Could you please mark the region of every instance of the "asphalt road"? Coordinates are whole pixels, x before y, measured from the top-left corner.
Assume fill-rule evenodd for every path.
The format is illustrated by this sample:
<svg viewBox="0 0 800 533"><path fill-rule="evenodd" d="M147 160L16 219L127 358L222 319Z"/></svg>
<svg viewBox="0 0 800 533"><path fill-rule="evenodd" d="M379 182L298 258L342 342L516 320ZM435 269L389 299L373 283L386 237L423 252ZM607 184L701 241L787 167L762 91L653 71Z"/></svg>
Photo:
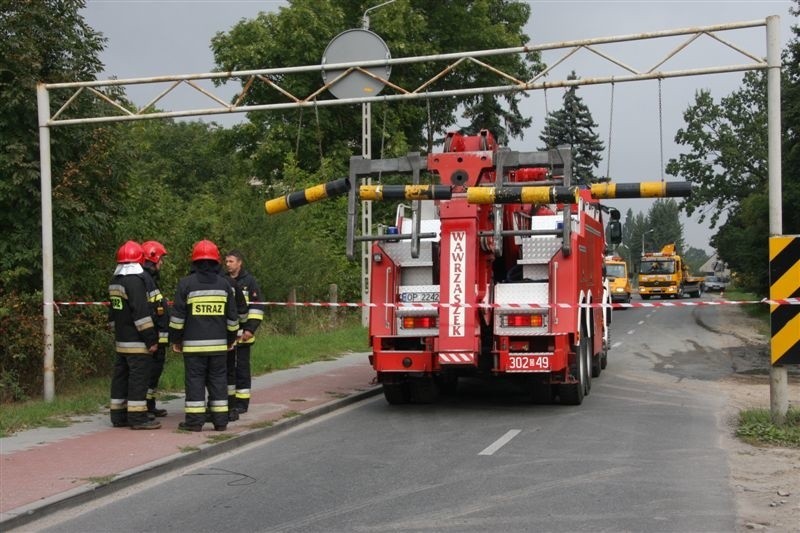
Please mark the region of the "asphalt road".
<svg viewBox="0 0 800 533"><path fill-rule="evenodd" d="M382 397L373 398L233 454L222 456L48 519L38 527L57 532L129 531L325 531L453 531L457 532L554 531L734 531L736 514L724 450L720 448L718 418L724 399L715 393L712 380L733 370L736 340L697 325L717 321L718 307L631 309L615 312L608 368L593 383L592 391L581 406L528 405L517 392L496 383L469 382L460 387L458 394L433 405L388 406Z"/></svg>

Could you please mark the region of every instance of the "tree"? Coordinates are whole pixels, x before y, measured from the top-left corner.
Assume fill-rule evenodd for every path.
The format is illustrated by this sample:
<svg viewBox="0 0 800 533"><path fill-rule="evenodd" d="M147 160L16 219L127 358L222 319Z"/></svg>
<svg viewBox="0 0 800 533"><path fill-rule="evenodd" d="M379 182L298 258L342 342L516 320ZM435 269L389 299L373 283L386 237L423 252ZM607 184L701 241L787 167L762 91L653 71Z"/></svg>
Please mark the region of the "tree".
<svg viewBox="0 0 800 533"><path fill-rule="evenodd" d="M528 37L522 32L531 10L527 4L505 0L473 0L458 2L429 2L425 0L400 0L370 13L370 28L383 38L394 57L422 55L515 46L527 43ZM328 43L342 31L359 26L362 13L375 3L361 0L294 0L276 13L260 13L255 19L243 20L226 33L218 33L211 42L218 68L225 71L284 66L319 64ZM303 110L248 114L249 123L236 129L241 151L252 160L255 174L269 183L280 182L283 164L290 155L306 170L313 172L330 160L334 171L342 172L350 156L361 151L361 113L352 107L336 106ZM522 118L518 109L519 93L499 97L478 95L461 98L441 98L429 104L423 101L391 105L373 105L373 153L389 157L427 148L447 130L453 128L461 111L467 123L464 127L474 133L480 128L489 128L502 140L512 136L520 136L531 120ZM430 86L430 91L445 88L466 88L502 83L496 75L470 62L465 62ZM446 66L440 63L397 66L392 70L391 81L403 87L418 87ZM491 60L492 65L520 79L530 79L539 68L537 54L499 56ZM320 86L319 73L287 76L277 81L293 94L304 97ZM264 84L254 84L244 102L274 103L286 101L286 97ZM331 95L325 92L318 99L331 99Z"/></svg>
<svg viewBox="0 0 800 533"><path fill-rule="evenodd" d="M572 149L572 175L576 183L587 185L602 180L593 173L599 165L604 145L599 136L594 130L598 126L594 121L590 111L581 98L576 94L578 87L573 86L566 91L563 97L563 105L561 109L549 113L545 120L545 125L539 139L545 143L545 150L562 144L571 145ZM574 71L568 76L569 80L578 79Z"/></svg>
<svg viewBox="0 0 800 533"><path fill-rule="evenodd" d="M0 129L3 133L0 155L0 224L3 228L0 244L0 284L27 293L35 293L41 286L41 251L40 178L36 86L37 82L92 81L103 67L98 55L105 45L102 35L89 27L79 13L85 2L81 0L43 0L35 2L4 2L0 18ZM53 131L51 147L54 243L70 243L54 249L54 262L59 273L55 280L57 294L92 294L95 280L88 276L84 267L106 253L112 223L108 206L114 205L118 184L114 181L107 155L115 131L114 127L72 126ZM51 108L59 109L71 94L51 93ZM77 109L98 104L84 93L71 104Z"/></svg>
<svg viewBox="0 0 800 533"><path fill-rule="evenodd" d="M767 116L766 79L763 73L749 73L744 76L742 88L716 102L706 90L696 94L695 103L683 114L687 125L676 133L675 141L687 147L687 152L668 162L667 172L672 175L681 175L696 185L694 195L682 204L690 215L696 209L701 209L701 220L710 213L713 228L723 213L727 214L727 220L711 240L719 255L737 275L742 287L766 295L769 283L765 266L768 259L769 217L767 187L768 179L767 156ZM796 127L800 120L800 27L793 25L792 31L794 35L783 55L783 74L781 92L783 155L782 168L782 228L784 234L800 234L800 211L796 207L800 202L800 130ZM800 1L795 0L795 7L789 10L794 17L800 14Z"/></svg>
<svg viewBox="0 0 800 533"><path fill-rule="evenodd" d="M680 208L677 202L671 198L666 199L657 199L653 204L648 212L647 218L648 222L647 225L652 231L650 238L656 251L660 250L666 244L674 243L677 253L682 254L685 250L683 235L683 226L680 222Z"/></svg>

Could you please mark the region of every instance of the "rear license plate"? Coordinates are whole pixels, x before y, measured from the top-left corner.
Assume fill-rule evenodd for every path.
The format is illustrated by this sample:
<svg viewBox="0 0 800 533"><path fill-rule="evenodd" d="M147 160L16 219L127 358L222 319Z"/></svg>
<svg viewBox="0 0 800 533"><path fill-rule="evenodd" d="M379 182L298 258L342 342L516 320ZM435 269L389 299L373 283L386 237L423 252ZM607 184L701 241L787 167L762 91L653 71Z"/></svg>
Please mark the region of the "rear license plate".
<svg viewBox="0 0 800 533"><path fill-rule="evenodd" d="M538 372L551 370L550 363L548 355L509 355L507 370L509 372Z"/></svg>

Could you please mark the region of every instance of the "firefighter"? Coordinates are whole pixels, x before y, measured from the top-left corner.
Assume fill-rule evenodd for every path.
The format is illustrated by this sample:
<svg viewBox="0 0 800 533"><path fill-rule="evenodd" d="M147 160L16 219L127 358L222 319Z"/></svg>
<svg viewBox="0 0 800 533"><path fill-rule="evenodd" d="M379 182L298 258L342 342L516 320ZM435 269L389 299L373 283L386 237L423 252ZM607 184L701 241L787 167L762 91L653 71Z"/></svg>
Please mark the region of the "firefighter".
<svg viewBox="0 0 800 533"><path fill-rule="evenodd" d="M116 355L111 385L111 423L116 427L128 426L132 429L159 429L161 424L147 416L146 394L151 373L152 357L158 347L158 335L148 302L146 281L142 265L144 259L142 247L134 241L127 241L117 251L117 266L109 286L110 305L109 320L115 334Z"/></svg>
<svg viewBox="0 0 800 533"><path fill-rule="evenodd" d="M151 306L152 314L159 336L158 348L151 363L152 371L147 392L147 410L151 418L167 416L167 410L156 407L156 391L164 367L166 350L168 343L169 317L168 302L158 287L159 278L164 256L168 254L166 249L159 241L145 241L142 245L144 257L144 269L148 284L148 300Z"/></svg>
<svg viewBox="0 0 800 533"><path fill-rule="evenodd" d="M242 252L234 249L228 252L225 259L226 267L229 277L242 292L247 303L246 317L240 314L240 328L238 340L235 347L235 365L229 365L228 372L228 391L229 405L238 414L246 413L249 409L251 382L251 367L250 362L251 348L255 340L255 333L263 320L265 306L262 302L262 296L260 288L254 276L244 269Z"/></svg>
<svg viewBox="0 0 800 533"><path fill-rule="evenodd" d="M179 428L188 431L200 431L206 419L206 389L208 390L210 417L216 431L227 430L228 410L226 387L226 353L235 343L239 323L233 289L220 272L220 256L217 246L209 240L202 240L194 245L192 253L192 269L189 275L179 281L170 316L169 326L170 340L174 351L183 354L185 371L185 421L179 424Z"/></svg>

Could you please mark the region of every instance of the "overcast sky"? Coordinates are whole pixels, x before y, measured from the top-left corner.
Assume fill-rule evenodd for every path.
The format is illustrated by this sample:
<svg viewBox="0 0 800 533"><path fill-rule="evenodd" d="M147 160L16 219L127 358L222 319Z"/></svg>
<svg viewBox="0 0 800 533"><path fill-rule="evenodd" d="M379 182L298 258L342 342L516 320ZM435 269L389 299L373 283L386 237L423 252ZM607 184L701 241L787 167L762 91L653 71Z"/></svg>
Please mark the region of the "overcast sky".
<svg viewBox="0 0 800 533"><path fill-rule="evenodd" d="M240 20L254 18L259 11L273 11L288 3L276 0L88 0L83 14L89 25L109 39L102 55L107 77L127 78L210 72L215 67L209 43L216 32L228 30ZM611 85L581 87L578 93L589 107L598 126L597 131L608 148L610 117L612 126L610 153L606 151L598 173L605 176L610 158L610 175L616 182L656 181L662 178L660 134L663 130L665 163L679 154L681 147L672 142L676 131L684 125L682 113L693 101L696 90L708 89L717 100L739 88L743 73L674 78L662 81L662 121L659 127L658 83L654 81L617 84L614 89L613 117L611 113ZM532 15L526 30L532 44L536 44L764 19L772 14L781 16L781 42L784 47L791 37L790 26L799 22L788 14L793 2L786 0L713 1L707 0L677 1L600 1L532 0ZM696 41L662 68L676 69L744 63L749 62L720 43L706 37ZM687 37L661 40L658 44L632 43L615 45L602 49L641 71L653 66ZM556 69L548 79L563 79L574 69L580 77L623 75L622 70L584 50ZM522 141L512 142L512 149L540 149L539 135L545 116L545 97L540 90L523 99L522 112L533 117L533 125ZM766 56L766 34L764 28L726 32L723 37L756 56ZM708 240L714 232L694 218L683 220L687 244L711 252ZM163 88L128 88L129 97L142 106ZM624 213L629 208L646 211L653 201L608 201ZM560 107L563 90L547 91L547 109L552 111ZM241 114L227 117L214 116L209 119L226 125L245 117ZM564 52L548 52L542 57L550 64L562 56ZM238 87L231 86L227 94L232 97ZM209 107L205 99L196 105Z"/></svg>

